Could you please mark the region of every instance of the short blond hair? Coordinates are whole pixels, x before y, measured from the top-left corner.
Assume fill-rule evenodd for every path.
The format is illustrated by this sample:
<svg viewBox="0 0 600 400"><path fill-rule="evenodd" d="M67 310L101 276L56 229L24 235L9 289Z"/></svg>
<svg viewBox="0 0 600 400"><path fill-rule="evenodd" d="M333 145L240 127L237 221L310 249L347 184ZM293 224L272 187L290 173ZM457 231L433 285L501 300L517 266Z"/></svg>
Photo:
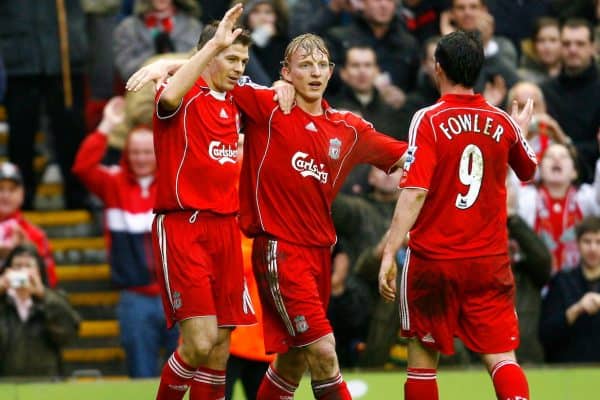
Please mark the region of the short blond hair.
<svg viewBox="0 0 600 400"><path fill-rule="evenodd" d="M296 51L300 49L304 50L308 54L312 54L315 49L326 55L330 62L330 53L323 39L319 36L311 33L306 33L308 34L303 34L296 37L289 43L285 51L284 55L284 59L281 64L284 66L288 66L292 56Z"/></svg>

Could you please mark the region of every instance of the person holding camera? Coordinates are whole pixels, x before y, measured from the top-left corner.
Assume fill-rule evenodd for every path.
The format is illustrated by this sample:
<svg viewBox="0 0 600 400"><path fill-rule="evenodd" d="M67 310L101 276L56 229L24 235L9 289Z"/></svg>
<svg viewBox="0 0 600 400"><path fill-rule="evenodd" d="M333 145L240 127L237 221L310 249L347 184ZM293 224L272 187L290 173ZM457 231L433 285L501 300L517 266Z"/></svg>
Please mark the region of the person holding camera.
<svg viewBox="0 0 600 400"><path fill-rule="evenodd" d="M81 319L69 303L64 294L49 288L43 260L32 245L18 245L10 253L0 271L0 376L55 377L62 375L60 348L76 337Z"/></svg>

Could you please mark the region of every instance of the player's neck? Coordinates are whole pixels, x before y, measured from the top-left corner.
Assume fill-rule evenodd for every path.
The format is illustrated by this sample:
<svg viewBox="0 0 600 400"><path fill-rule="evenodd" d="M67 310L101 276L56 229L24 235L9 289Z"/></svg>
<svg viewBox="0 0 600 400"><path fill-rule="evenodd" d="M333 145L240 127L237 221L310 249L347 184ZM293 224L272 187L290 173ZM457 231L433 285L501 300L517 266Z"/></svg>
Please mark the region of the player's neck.
<svg viewBox="0 0 600 400"><path fill-rule="evenodd" d="M211 90L211 91L219 93L223 93L223 91L217 88L212 79L211 78L210 74L206 73L202 73L201 76Z"/></svg>
<svg viewBox="0 0 600 400"><path fill-rule="evenodd" d="M474 93L473 88L469 88L462 85L457 85L449 81L445 81L440 83L440 93L442 97L447 94L464 95L473 95Z"/></svg>
<svg viewBox="0 0 600 400"><path fill-rule="evenodd" d="M549 194L552 199L561 199L565 197L570 186L569 182L568 184L560 183L544 183L544 186L547 190Z"/></svg>
<svg viewBox="0 0 600 400"><path fill-rule="evenodd" d="M311 101L307 100L301 96L296 96L296 105L305 112L311 115L316 116L322 115L324 111L322 105L322 100L321 98L317 100Z"/></svg>

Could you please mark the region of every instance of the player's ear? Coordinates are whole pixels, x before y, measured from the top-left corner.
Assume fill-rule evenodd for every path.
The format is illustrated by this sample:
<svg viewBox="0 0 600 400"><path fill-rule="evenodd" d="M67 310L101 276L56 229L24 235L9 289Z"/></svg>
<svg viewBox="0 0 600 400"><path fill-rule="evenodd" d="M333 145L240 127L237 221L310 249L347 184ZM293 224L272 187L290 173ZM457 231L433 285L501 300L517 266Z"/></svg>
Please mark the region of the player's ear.
<svg viewBox="0 0 600 400"><path fill-rule="evenodd" d="M280 72L281 78L286 81L289 82L291 82L291 77L290 70L287 64L282 62L282 66Z"/></svg>

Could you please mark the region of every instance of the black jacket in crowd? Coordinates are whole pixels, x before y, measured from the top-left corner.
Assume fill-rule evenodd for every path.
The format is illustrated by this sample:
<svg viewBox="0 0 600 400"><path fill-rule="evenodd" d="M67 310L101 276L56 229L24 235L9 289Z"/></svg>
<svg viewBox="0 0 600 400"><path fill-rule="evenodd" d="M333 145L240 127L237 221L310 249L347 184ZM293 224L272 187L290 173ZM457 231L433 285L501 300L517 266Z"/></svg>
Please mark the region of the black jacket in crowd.
<svg viewBox="0 0 600 400"><path fill-rule="evenodd" d="M566 318L566 310L581 299L586 293L592 291L600 293L600 280L590 282L585 280L581 266L573 269L561 271L554 276L550 282L548 291L543 301L539 332L542 343L544 347L546 362L567 363L580 362L585 363L600 362L600 313L593 315L581 314L572 326L568 326Z"/></svg>

